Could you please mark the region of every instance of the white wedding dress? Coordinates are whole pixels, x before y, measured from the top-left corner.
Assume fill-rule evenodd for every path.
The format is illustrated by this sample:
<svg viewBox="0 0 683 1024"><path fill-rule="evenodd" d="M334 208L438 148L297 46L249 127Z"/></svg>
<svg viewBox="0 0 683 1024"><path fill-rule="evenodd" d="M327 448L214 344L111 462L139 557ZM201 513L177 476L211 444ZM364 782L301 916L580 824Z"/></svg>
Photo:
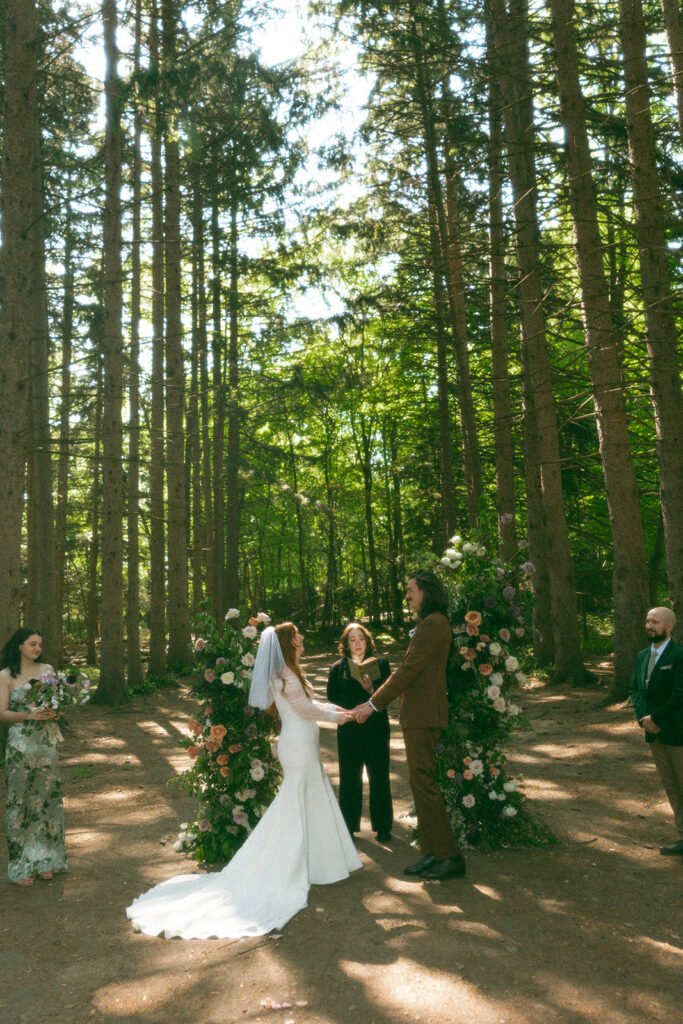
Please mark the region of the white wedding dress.
<svg viewBox="0 0 683 1024"><path fill-rule="evenodd" d="M192 938L234 938L262 935L281 927L307 904L309 885L339 882L362 865L340 811L320 756L318 720L341 721L345 718L328 705L309 700L295 674L286 669L282 679L273 683L276 704L282 723L277 752L285 775L279 792L252 833L223 871L202 875L178 875L158 885L136 899L125 911L137 930L153 936Z"/></svg>

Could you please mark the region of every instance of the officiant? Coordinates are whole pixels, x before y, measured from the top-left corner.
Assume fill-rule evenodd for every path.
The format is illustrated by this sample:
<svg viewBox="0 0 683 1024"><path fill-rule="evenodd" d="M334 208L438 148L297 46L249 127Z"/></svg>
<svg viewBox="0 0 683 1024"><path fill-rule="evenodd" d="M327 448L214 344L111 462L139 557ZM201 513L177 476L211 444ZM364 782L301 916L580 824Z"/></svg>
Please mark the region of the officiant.
<svg viewBox="0 0 683 1024"><path fill-rule="evenodd" d="M363 768L367 771L369 786L369 808L371 825L379 843L390 841L393 818L393 809L390 782L390 731L388 713L384 711L373 715L363 724L350 722L337 730L338 755L340 776L339 801L341 811L350 832L354 836L360 829L363 800ZM387 659L376 657L374 639L366 627L356 621L346 625L339 642L338 651L341 657L330 669L327 690L328 701L346 709L352 709L369 697L391 675L391 667Z"/></svg>

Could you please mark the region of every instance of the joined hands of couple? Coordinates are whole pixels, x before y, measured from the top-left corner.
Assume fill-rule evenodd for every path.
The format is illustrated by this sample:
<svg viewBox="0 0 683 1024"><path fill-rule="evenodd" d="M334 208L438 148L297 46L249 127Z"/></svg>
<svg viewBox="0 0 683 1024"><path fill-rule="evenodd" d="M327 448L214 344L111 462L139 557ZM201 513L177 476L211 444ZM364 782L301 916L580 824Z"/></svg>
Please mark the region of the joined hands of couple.
<svg viewBox="0 0 683 1024"><path fill-rule="evenodd" d="M374 711L369 702L367 701L350 710L344 709L337 710L345 710L348 717L348 721L354 721L360 724L364 723ZM371 680L368 675L364 675L361 680L361 684L366 691L371 695L373 689Z"/></svg>

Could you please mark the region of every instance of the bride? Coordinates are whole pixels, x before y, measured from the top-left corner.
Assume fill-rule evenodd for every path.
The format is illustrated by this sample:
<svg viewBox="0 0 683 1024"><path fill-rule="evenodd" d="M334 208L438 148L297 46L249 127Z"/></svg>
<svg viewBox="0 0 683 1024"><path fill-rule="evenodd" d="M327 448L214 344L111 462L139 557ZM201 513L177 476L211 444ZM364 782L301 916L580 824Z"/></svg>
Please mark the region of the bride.
<svg viewBox="0 0 683 1024"><path fill-rule="evenodd" d="M351 718L344 710L311 699L312 691L299 666L304 640L294 624L287 622L263 631L253 671L249 703L264 710L274 701L283 723L277 747L284 774L281 789L255 829L227 866L219 873L174 876L140 896L125 911L136 929L150 935L187 938L233 938L262 935L279 928L305 906L310 885L335 883L362 866L326 775L320 755L318 719L342 724Z"/></svg>

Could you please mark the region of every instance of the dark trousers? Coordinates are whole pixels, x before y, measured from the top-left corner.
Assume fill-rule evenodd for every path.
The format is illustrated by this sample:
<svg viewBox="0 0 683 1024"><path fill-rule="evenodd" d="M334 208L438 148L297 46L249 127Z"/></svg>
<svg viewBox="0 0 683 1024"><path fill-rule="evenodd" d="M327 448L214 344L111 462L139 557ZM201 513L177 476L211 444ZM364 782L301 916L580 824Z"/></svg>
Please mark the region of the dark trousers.
<svg viewBox="0 0 683 1024"><path fill-rule="evenodd" d="M437 861L456 856L459 850L435 776L435 747L443 731L442 727L432 728L403 728L409 783L415 803L421 852L425 855L433 855Z"/></svg>
<svg viewBox="0 0 683 1024"><path fill-rule="evenodd" d="M372 716L365 724L349 723L339 727L337 733L340 776L339 791L339 803L342 814L350 832L357 832L360 827L363 799L363 767L367 770L369 785L369 809L372 829L377 832L387 832L391 830L393 819L393 808L389 775L390 762L389 755L389 722L386 713Z"/></svg>

